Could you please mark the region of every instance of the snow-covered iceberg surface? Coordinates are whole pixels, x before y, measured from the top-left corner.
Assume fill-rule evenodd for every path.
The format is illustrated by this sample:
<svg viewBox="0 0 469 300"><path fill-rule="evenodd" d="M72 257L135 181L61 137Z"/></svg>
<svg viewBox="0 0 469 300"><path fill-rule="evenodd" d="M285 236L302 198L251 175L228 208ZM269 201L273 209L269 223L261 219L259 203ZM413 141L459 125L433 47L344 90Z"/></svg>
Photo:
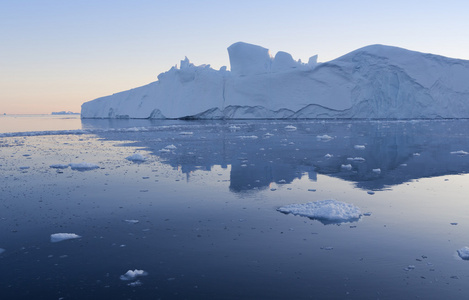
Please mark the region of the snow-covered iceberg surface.
<svg viewBox="0 0 469 300"><path fill-rule="evenodd" d="M288 214L290 213L296 215L307 217L318 220L324 224L331 224L351 222L358 221L362 214L359 208L353 205L335 200L321 200L323 201L310 202L302 204L292 204L281 207L276 210Z"/></svg>
<svg viewBox="0 0 469 300"><path fill-rule="evenodd" d="M181 61L179 68L174 67L158 76L158 80L147 85L87 102L82 105L81 118L125 118L176 119L180 118L197 119L322 118L381 118L404 119L427 118L469 118L469 61L416 52L390 46L372 45L354 51L329 62L317 63L317 56L310 57L308 64L293 60L290 54L280 51L272 58L267 48L239 42L228 47L231 71L227 71L226 66L216 71L208 65L195 66L186 59Z"/></svg>

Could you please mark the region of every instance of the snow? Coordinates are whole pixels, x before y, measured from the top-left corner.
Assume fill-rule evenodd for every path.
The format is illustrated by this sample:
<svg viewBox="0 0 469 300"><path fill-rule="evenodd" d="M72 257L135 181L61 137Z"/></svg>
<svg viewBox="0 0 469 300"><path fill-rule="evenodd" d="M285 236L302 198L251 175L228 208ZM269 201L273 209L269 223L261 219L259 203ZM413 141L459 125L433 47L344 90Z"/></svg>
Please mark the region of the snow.
<svg viewBox="0 0 469 300"><path fill-rule="evenodd" d="M356 221L362 216L360 209L354 205L334 200L320 200L322 201L310 202L303 204L291 204L278 208L278 211L288 214L290 213L296 215L317 219L325 224L332 223L343 223Z"/></svg>
<svg viewBox="0 0 469 300"><path fill-rule="evenodd" d="M460 248L462 249L457 250L458 254L461 258L465 260L469 260L469 247L465 246L467 247Z"/></svg>
<svg viewBox="0 0 469 300"><path fill-rule="evenodd" d="M134 162L143 162L147 160L146 156L145 158L142 154L136 153L134 154L125 158L128 160Z"/></svg>
<svg viewBox="0 0 469 300"><path fill-rule="evenodd" d="M72 239L80 238L82 237L74 233L54 233L56 234L51 234L50 239L53 243L62 241Z"/></svg>
<svg viewBox="0 0 469 300"><path fill-rule="evenodd" d="M317 56L312 56L307 65L294 60L290 54L280 51L273 57L269 54L269 50L260 46L239 42L227 47L232 71L224 69L214 70L208 65L195 66L186 58L180 62L180 68L174 67L158 76L158 80L147 85L87 102L82 105L81 118L147 118L154 119L177 118L199 119L320 118L380 118L403 119L428 118L469 118L469 87L467 83L469 76L469 61L448 58L431 54L426 54L390 46L374 45L361 48L328 62L317 64Z"/></svg>
<svg viewBox="0 0 469 300"><path fill-rule="evenodd" d="M142 276L146 276L148 273L146 271L142 270L134 269L136 270L128 270L125 274L120 276L120 279L124 281L131 280L132 280L136 278Z"/></svg>
<svg viewBox="0 0 469 300"><path fill-rule="evenodd" d="M82 163L71 163L69 164L72 170L84 171L91 170L99 168L99 166L95 164L84 162L80 162Z"/></svg>

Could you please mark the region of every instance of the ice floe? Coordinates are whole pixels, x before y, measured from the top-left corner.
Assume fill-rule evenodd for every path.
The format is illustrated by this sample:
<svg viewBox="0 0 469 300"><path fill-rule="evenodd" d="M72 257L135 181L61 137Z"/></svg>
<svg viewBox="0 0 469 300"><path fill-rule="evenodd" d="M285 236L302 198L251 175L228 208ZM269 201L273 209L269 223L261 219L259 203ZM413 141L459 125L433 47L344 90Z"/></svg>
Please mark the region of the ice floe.
<svg viewBox="0 0 469 300"><path fill-rule="evenodd" d="M457 250L459 256L464 260L469 260L469 247L465 246L467 247L460 248L462 249Z"/></svg>
<svg viewBox="0 0 469 300"><path fill-rule="evenodd" d="M318 135L316 138L319 140L327 141L333 139L332 137L326 134L322 135Z"/></svg>
<svg viewBox="0 0 469 300"><path fill-rule="evenodd" d="M134 154L125 158L128 160L134 162L143 162L147 160L147 158L141 154L140 153L136 153Z"/></svg>
<svg viewBox="0 0 469 300"><path fill-rule="evenodd" d="M82 237L74 233L54 233L56 234L51 234L50 239L51 243L52 241L53 243L62 241L72 239L80 238Z"/></svg>
<svg viewBox="0 0 469 300"><path fill-rule="evenodd" d="M168 145L164 148L166 149L173 150L177 149L177 147L175 145L171 144L172 145Z"/></svg>
<svg viewBox="0 0 469 300"><path fill-rule="evenodd" d="M293 131L297 130L297 127L296 127L292 125L287 125L286 127L285 125L285 130L289 131Z"/></svg>
<svg viewBox="0 0 469 300"><path fill-rule="evenodd" d="M322 201L310 202L302 204L291 204L278 208L277 210L283 213L289 214L289 213L318 220L324 224L344 223L358 221L362 215L360 209L354 205L334 200L320 200Z"/></svg>
<svg viewBox="0 0 469 300"><path fill-rule="evenodd" d="M135 224L139 223L139 220L129 219L127 220L123 220L126 222L131 224Z"/></svg>
<svg viewBox="0 0 469 300"><path fill-rule="evenodd" d="M148 273L146 271L142 270L134 269L136 270L128 270L125 274L120 276L120 279L125 281L132 280L136 278L142 276L146 276Z"/></svg>
<svg viewBox="0 0 469 300"><path fill-rule="evenodd" d="M364 150L366 148L365 145L355 145L354 148L358 150Z"/></svg>
<svg viewBox="0 0 469 300"><path fill-rule="evenodd" d="M377 169L372 169L373 172L379 174L381 173L381 169L379 168L375 168Z"/></svg>
<svg viewBox="0 0 469 300"><path fill-rule="evenodd" d="M99 168L99 166L95 164L84 162L80 162L82 163L71 163L69 164L72 170L84 171L91 170Z"/></svg>

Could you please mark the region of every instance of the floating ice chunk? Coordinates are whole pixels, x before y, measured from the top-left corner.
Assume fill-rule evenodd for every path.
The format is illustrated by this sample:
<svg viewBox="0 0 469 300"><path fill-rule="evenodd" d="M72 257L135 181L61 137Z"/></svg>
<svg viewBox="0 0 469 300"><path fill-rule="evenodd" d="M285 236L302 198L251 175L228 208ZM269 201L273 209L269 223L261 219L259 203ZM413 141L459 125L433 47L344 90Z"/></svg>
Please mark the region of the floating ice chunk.
<svg viewBox="0 0 469 300"><path fill-rule="evenodd" d="M415 269L415 265L408 265L407 267L402 270L409 271L414 270Z"/></svg>
<svg viewBox="0 0 469 300"><path fill-rule="evenodd" d="M139 220L123 220L126 222L131 224L135 224L139 223Z"/></svg>
<svg viewBox="0 0 469 300"><path fill-rule="evenodd" d="M292 125L287 125L286 127L285 125L285 130L289 131L293 131L297 130L297 127L296 127Z"/></svg>
<svg viewBox="0 0 469 300"><path fill-rule="evenodd" d="M147 160L147 158L142 155L138 153L136 153L134 154L125 158L128 160L134 162L143 162Z"/></svg>
<svg viewBox="0 0 469 300"><path fill-rule="evenodd" d="M76 170L81 171L91 170L99 168L99 166L95 164L84 162L80 162L82 163L73 163L69 164L72 170Z"/></svg>
<svg viewBox="0 0 469 300"><path fill-rule="evenodd" d="M351 164L345 164L347 165L343 164L342 163L341 168L347 170L351 170L352 168Z"/></svg>
<svg viewBox="0 0 469 300"><path fill-rule="evenodd" d="M193 132L180 132L179 135L193 135Z"/></svg>
<svg viewBox="0 0 469 300"><path fill-rule="evenodd" d="M375 168L377 169L372 169L373 172L378 174L381 173L381 169L379 168Z"/></svg>
<svg viewBox="0 0 469 300"><path fill-rule="evenodd" d="M292 204L278 208L277 210L286 214L290 213L296 215L307 217L318 220L324 224L342 223L358 221L362 215L360 209L354 205L334 200L321 200L323 201L310 202L303 204Z"/></svg>
<svg viewBox="0 0 469 300"><path fill-rule="evenodd" d="M172 144L170 145L168 145L164 148L167 149L174 150L178 148L174 145Z"/></svg>
<svg viewBox="0 0 469 300"><path fill-rule="evenodd" d="M352 161L361 162L365 161L365 159L361 157L356 157L352 158L347 158L347 160Z"/></svg>
<svg viewBox="0 0 469 300"><path fill-rule="evenodd" d="M22 166L20 167L19 168L19 169L24 170L31 168L28 166Z"/></svg>
<svg viewBox="0 0 469 300"><path fill-rule="evenodd" d="M253 135L251 136L238 136L238 138L243 139L258 139L258 136Z"/></svg>
<svg viewBox="0 0 469 300"><path fill-rule="evenodd" d="M139 270L135 269L136 270L128 270L125 274L120 276L120 279L125 281L130 280L132 280L136 278L141 276L145 276L148 274L147 272L143 270Z"/></svg>
<svg viewBox="0 0 469 300"><path fill-rule="evenodd" d="M358 150L364 150L366 148L365 145L355 145L354 148Z"/></svg>
<svg viewBox="0 0 469 300"><path fill-rule="evenodd" d="M241 129L240 127L235 125L231 125L230 127L229 125L229 129L233 131L235 131Z"/></svg>
<svg viewBox="0 0 469 300"><path fill-rule="evenodd" d="M420 156L420 153L413 153L413 156Z"/></svg>
<svg viewBox="0 0 469 300"><path fill-rule="evenodd" d="M51 234L50 239L53 243L62 241L72 239L80 238L82 237L78 235L73 233L54 233L56 234Z"/></svg>
<svg viewBox="0 0 469 300"><path fill-rule="evenodd" d="M464 156L464 155L468 155L469 153L465 151L461 150L457 151L450 152L450 154Z"/></svg>
<svg viewBox="0 0 469 300"><path fill-rule="evenodd" d="M469 247L465 246L467 247L460 248L462 249L457 250L459 256L464 260L469 260Z"/></svg>
<svg viewBox="0 0 469 300"><path fill-rule="evenodd" d="M327 154L323 157L328 158L332 158L333 156L334 155L327 153L329 154Z"/></svg>
<svg viewBox="0 0 469 300"><path fill-rule="evenodd" d="M132 282L126 285L133 287L140 286L143 284L140 280L136 280L138 281Z"/></svg>
<svg viewBox="0 0 469 300"><path fill-rule="evenodd" d="M160 149L159 152L166 153L171 152L171 150L167 149Z"/></svg>
<svg viewBox="0 0 469 300"><path fill-rule="evenodd" d="M333 139L332 137L326 134L322 135L318 135L316 138L319 140L327 141Z"/></svg>
<svg viewBox="0 0 469 300"><path fill-rule="evenodd" d="M67 164L54 164L49 166L51 167L49 168L64 169L65 169L69 167L69 165Z"/></svg>

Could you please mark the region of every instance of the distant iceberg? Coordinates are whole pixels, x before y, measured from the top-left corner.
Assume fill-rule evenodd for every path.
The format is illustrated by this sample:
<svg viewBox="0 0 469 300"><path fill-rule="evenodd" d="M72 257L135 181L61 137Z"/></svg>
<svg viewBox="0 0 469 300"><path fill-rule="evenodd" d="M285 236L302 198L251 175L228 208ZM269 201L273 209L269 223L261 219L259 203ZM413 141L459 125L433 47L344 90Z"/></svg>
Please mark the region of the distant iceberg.
<svg viewBox="0 0 469 300"><path fill-rule="evenodd" d="M425 118L469 118L469 61L416 52L391 46L373 45L356 50L329 62L317 63L317 56L310 57L308 64L293 60L290 54L280 51L272 58L267 48L239 42L228 47L231 71L227 71L226 66L216 71L208 65L195 66L186 58L180 62L180 68L174 67L158 76L158 80L147 85L82 103L81 118L132 118L155 119L283 119L336 118L414 119Z"/></svg>

